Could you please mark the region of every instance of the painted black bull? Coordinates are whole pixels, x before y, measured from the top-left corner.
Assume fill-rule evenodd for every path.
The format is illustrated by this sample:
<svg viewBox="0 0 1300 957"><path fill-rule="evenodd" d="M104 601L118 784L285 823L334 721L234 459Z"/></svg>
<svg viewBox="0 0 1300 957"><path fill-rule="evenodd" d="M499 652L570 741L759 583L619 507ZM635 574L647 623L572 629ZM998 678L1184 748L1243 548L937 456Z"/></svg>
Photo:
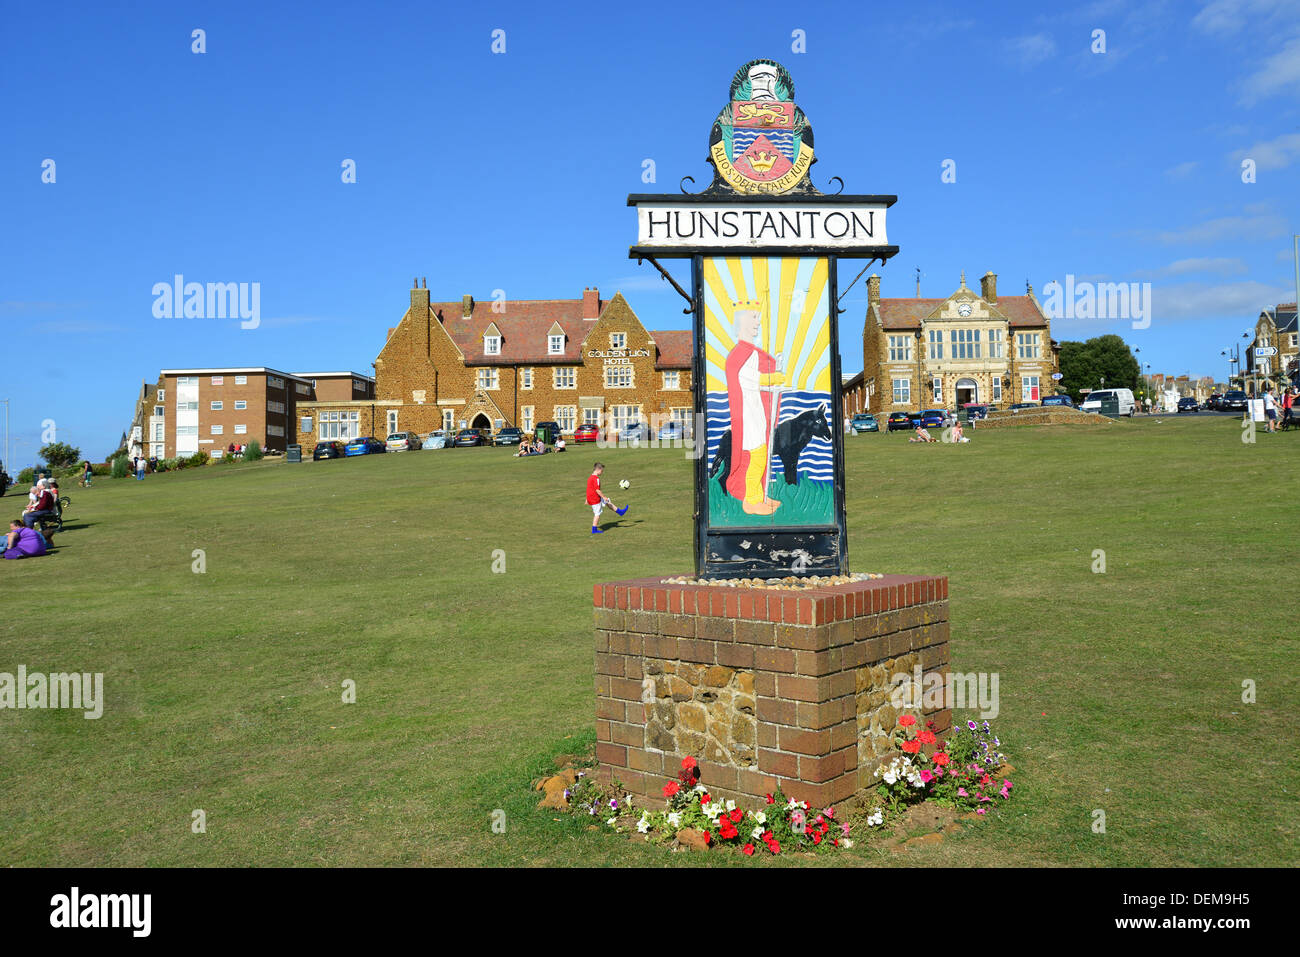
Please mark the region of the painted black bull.
<svg viewBox="0 0 1300 957"><path fill-rule="evenodd" d="M785 482L789 485L797 485L799 480L797 467L800 456L813 436L831 440L831 433L827 421L826 404L822 404L815 410L808 410L782 422L776 426L773 439L773 450L783 464ZM732 434L729 428L721 437L710 475L725 484L725 476L730 471Z"/></svg>

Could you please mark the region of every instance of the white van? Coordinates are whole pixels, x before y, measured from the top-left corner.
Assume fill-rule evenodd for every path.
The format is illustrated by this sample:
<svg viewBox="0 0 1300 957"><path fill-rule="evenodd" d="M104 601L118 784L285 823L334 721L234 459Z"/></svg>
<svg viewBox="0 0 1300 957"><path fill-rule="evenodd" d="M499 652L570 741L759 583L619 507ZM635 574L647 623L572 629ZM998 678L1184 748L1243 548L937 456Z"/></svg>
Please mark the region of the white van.
<svg viewBox="0 0 1300 957"><path fill-rule="evenodd" d="M1100 413L1101 403L1104 398L1117 398L1119 403L1119 415L1133 417L1136 406L1135 400L1131 390L1127 388L1115 389L1096 390L1088 394L1080 406L1083 411Z"/></svg>

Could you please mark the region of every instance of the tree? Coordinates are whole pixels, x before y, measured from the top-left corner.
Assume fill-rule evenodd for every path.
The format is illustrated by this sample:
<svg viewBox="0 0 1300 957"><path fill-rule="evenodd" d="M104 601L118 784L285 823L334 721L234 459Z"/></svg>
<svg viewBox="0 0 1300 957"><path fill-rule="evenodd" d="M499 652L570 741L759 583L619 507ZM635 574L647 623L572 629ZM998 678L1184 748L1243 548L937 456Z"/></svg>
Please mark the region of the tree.
<svg viewBox="0 0 1300 957"><path fill-rule="evenodd" d="M81 460L81 450L65 443L57 442L46 445L39 450L40 457L52 468L59 468L71 466Z"/></svg>
<svg viewBox="0 0 1300 957"><path fill-rule="evenodd" d="M1136 393L1142 391L1140 366L1122 338L1114 334L1107 334L1083 342L1067 341L1060 343L1060 369L1062 376L1059 385L1078 401L1083 390L1095 390L1103 387L1110 388L1130 388Z"/></svg>

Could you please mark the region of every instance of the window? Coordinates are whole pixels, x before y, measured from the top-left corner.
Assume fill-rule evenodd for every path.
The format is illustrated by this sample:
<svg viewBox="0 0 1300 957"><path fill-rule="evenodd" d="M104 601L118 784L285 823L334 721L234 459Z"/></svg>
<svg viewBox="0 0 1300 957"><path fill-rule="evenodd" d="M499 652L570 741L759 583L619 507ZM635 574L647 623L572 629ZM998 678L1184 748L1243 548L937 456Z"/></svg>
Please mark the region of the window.
<svg viewBox="0 0 1300 957"><path fill-rule="evenodd" d="M354 392L366 392L366 384L363 380L353 379L352 381L352 385Z"/></svg>
<svg viewBox="0 0 1300 957"><path fill-rule="evenodd" d="M479 389L488 390L494 390L498 389L498 370L493 368L480 368L477 373L477 385Z"/></svg>
<svg viewBox="0 0 1300 957"><path fill-rule="evenodd" d="M991 329L988 332L988 357L992 359L999 359L1003 358L1003 345L1002 336L999 330Z"/></svg>
<svg viewBox="0 0 1300 957"><path fill-rule="evenodd" d="M282 378L274 376L267 376L267 387L272 389L283 390L284 388L284 381Z"/></svg>
<svg viewBox="0 0 1300 957"><path fill-rule="evenodd" d="M283 428L275 425L268 425L266 429L266 434L269 436L273 436L282 437L284 434Z"/></svg>
<svg viewBox="0 0 1300 957"><path fill-rule="evenodd" d="M1022 392L1021 401L1037 401L1039 398L1039 376L1022 376Z"/></svg>
<svg viewBox="0 0 1300 957"><path fill-rule="evenodd" d="M183 436L198 436L198 425L188 425L184 426L178 425L176 428L176 433L178 437Z"/></svg>
<svg viewBox="0 0 1300 957"><path fill-rule="evenodd" d="M932 386L933 398L936 404L941 404L943 401L943 395L942 380L939 376L932 379Z"/></svg>
<svg viewBox="0 0 1300 957"><path fill-rule="evenodd" d="M301 433L311 433L313 429L313 418L308 416L301 417L300 430Z"/></svg>
<svg viewBox="0 0 1300 957"><path fill-rule="evenodd" d="M310 395L311 386L306 383L298 382L300 383L295 383L295 389L298 394L305 395Z"/></svg>
<svg viewBox="0 0 1300 957"><path fill-rule="evenodd" d="M165 389L157 389L157 401L161 402L165 402Z"/></svg>
<svg viewBox="0 0 1300 957"><path fill-rule="evenodd" d="M554 388L559 389L572 389L576 388L576 370L571 367L559 367L554 370Z"/></svg>
<svg viewBox="0 0 1300 957"><path fill-rule="evenodd" d="M610 343L611 349L624 349L626 346L626 333L612 333L610 336Z"/></svg>
<svg viewBox="0 0 1300 957"><path fill-rule="evenodd" d="M246 424L235 424L234 427L234 434L244 434L247 432L247 428Z"/></svg>
<svg viewBox="0 0 1300 957"><path fill-rule="evenodd" d="M267 405L267 412L282 414L285 412L285 407L284 403L276 401L268 400Z"/></svg>
<svg viewBox="0 0 1300 957"><path fill-rule="evenodd" d="M247 400L234 400L234 410L245 410L247 407Z"/></svg>
<svg viewBox="0 0 1300 957"><path fill-rule="evenodd" d="M1017 354L1020 359L1036 359L1040 357L1040 333L1016 333Z"/></svg>
<svg viewBox="0 0 1300 957"><path fill-rule="evenodd" d="M247 375L236 375L234 378L234 385L247 385Z"/></svg>
<svg viewBox="0 0 1300 957"><path fill-rule="evenodd" d="M533 388L533 368L526 368L521 370L521 389L530 390Z"/></svg>
<svg viewBox="0 0 1300 957"><path fill-rule="evenodd" d="M950 338L953 359L968 359L981 357L980 330L964 329L957 329L950 332Z"/></svg>
<svg viewBox="0 0 1300 957"><path fill-rule="evenodd" d="M534 424L534 406L523 406L521 409L521 428L525 431L532 431Z"/></svg>
<svg viewBox="0 0 1300 957"><path fill-rule="evenodd" d="M591 424L599 426L601 418L601 411L599 408L587 407L582 410L582 418L583 424Z"/></svg>
<svg viewBox="0 0 1300 957"><path fill-rule="evenodd" d="M663 373L663 386L664 390L678 390L681 388L680 383L680 373L676 371L667 371Z"/></svg>
<svg viewBox="0 0 1300 957"><path fill-rule="evenodd" d="M154 415L160 417L165 416L165 407L160 405L154 407Z"/></svg>
<svg viewBox="0 0 1300 957"><path fill-rule="evenodd" d="M633 384L633 369L630 364L617 366L605 365L604 370L604 383L606 388L630 388Z"/></svg>
<svg viewBox="0 0 1300 957"><path fill-rule="evenodd" d="M691 423L693 415L693 409L689 407L676 407L670 409L670 420L686 424Z"/></svg>
<svg viewBox="0 0 1300 957"><path fill-rule="evenodd" d="M548 353L554 355L564 354L564 336L560 334L548 336Z"/></svg>
<svg viewBox="0 0 1300 957"><path fill-rule="evenodd" d="M892 380L893 392L893 404L910 404L910 379L906 378L896 378Z"/></svg>
<svg viewBox="0 0 1300 957"><path fill-rule="evenodd" d="M554 419L562 432L572 432L575 426L576 409L572 406L560 406L554 408Z"/></svg>
<svg viewBox="0 0 1300 957"><path fill-rule="evenodd" d="M928 331L929 351L929 359L944 359L944 351L942 330L933 329Z"/></svg>
<svg viewBox="0 0 1300 957"><path fill-rule="evenodd" d="M177 378L177 386L198 386L198 377L181 376Z"/></svg>
<svg viewBox="0 0 1300 957"><path fill-rule="evenodd" d="M1290 346L1293 348L1297 347L1298 342L1300 342L1300 334L1294 333L1290 335Z"/></svg>
<svg viewBox="0 0 1300 957"><path fill-rule="evenodd" d="M489 335L484 337L484 355L500 355L501 338L500 336Z"/></svg>
<svg viewBox="0 0 1300 957"><path fill-rule="evenodd" d="M892 335L888 337L889 343L889 357L890 361L911 361L911 337L906 335Z"/></svg>
<svg viewBox="0 0 1300 957"><path fill-rule="evenodd" d="M454 412L449 409L444 409L442 414L443 430L449 432L454 430L455 424Z"/></svg>
<svg viewBox="0 0 1300 957"><path fill-rule="evenodd" d="M224 376L215 376L215 375L211 377L211 385L215 386L219 386L224 385Z"/></svg>
<svg viewBox="0 0 1300 957"><path fill-rule="evenodd" d="M153 441L160 442L164 440L164 426L161 422L154 425L154 432Z"/></svg>
<svg viewBox="0 0 1300 957"><path fill-rule="evenodd" d="M640 422L640 407L633 405L616 405L611 408L611 412L614 429L620 431L631 425Z"/></svg>
<svg viewBox="0 0 1300 957"><path fill-rule="evenodd" d="M212 400L210 403L210 411L223 411L223 400Z"/></svg>
<svg viewBox="0 0 1300 957"><path fill-rule="evenodd" d="M387 433L391 434L398 431L398 410L391 409L386 411Z"/></svg>
<svg viewBox="0 0 1300 957"><path fill-rule="evenodd" d="M177 411L192 411L197 412L199 404L196 400L191 402L177 402Z"/></svg>
<svg viewBox="0 0 1300 957"><path fill-rule="evenodd" d="M998 376L994 376L992 383L992 398L994 402L1002 400L1002 379Z"/></svg>
<svg viewBox="0 0 1300 957"><path fill-rule="evenodd" d="M215 435L219 435L223 434L224 430L224 425L212 425L211 427L210 434Z"/></svg>

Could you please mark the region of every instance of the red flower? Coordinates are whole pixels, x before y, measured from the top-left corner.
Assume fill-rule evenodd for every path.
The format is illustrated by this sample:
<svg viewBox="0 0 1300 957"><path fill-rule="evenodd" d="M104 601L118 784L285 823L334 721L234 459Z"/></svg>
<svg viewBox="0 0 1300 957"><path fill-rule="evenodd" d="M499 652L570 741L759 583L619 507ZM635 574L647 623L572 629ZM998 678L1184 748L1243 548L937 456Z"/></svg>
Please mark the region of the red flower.
<svg viewBox="0 0 1300 957"><path fill-rule="evenodd" d="M903 727L909 727L915 724L916 720L914 716L906 714L903 715L898 718L898 724Z"/></svg>
<svg viewBox="0 0 1300 957"><path fill-rule="evenodd" d="M734 825L724 817L719 828L719 834L723 839L728 840L732 839L738 836L738 832Z"/></svg>
<svg viewBox="0 0 1300 957"><path fill-rule="evenodd" d="M946 753L939 751L932 756L932 761L936 766L941 767L948 765L950 759Z"/></svg>
<svg viewBox="0 0 1300 957"><path fill-rule="evenodd" d="M774 800L772 794L768 793L766 796L766 804L773 804Z"/></svg>
<svg viewBox="0 0 1300 957"><path fill-rule="evenodd" d="M818 845L822 839L822 833L815 830L812 834L812 840L814 845Z"/></svg>
<svg viewBox="0 0 1300 957"><path fill-rule="evenodd" d="M747 843L743 849L743 853L748 856L752 856L754 854L755 850L753 843Z"/></svg>
<svg viewBox="0 0 1300 957"><path fill-rule="evenodd" d="M780 854L780 844L775 841L771 841L768 845L770 851L775 855Z"/></svg>
<svg viewBox="0 0 1300 957"><path fill-rule="evenodd" d="M762 833L761 839L766 843L770 845L774 842L773 833L769 830Z"/></svg>
<svg viewBox="0 0 1300 957"><path fill-rule="evenodd" d="M982 785L987 785L991 783L991 777L987 773L982 776L979 782Z"/></svg>
<svg viewBox="0 0 1300 957"><path fill-rule="evenodd" d="M686 769L691 769L696 767L697 763L695 758L688 756L682 760L682 767Z"/></svg>
<svg viewBox="0 0 1300 957"><path fill-rule="evenodd" d="M920 742L917 740L910 740L902 743L901 748L905 753L912 754L918 753L920 749Z"/></svg>
<svg viewBox="0 0 1300 957"><path fill-rule="evenodd" d="M664 786L663 791L665 797L672 797L681 789L676 781L671 781L666 785Z"/></svg>
<svg viewBox="0 0 1300 957"><path fill-rule="evenodd" d="M924 744L930 744L936 742L936 737L932 731L926 730L922 730L917 735L917 740Z"/></svg>
<svg viewBox="0 0 1300 957"><path fill-rule="evenodd" d="M704 793L701 797L701 804L705 804L710 803L710 796L708 793Z"/></svg>
<svg viewBox="0 0 1300 957"><path fill-rule="evenodd" d="M738 808L731 810L729 817L733 823L738 823L743 820L744 814L742 810Z"/></svg>
<svg viewBox="0 0 1300 957"><path fill-rule="evenodd" d="M706 829L703 833L705 844L712 844L712 838L710 832Z"/></svg>

